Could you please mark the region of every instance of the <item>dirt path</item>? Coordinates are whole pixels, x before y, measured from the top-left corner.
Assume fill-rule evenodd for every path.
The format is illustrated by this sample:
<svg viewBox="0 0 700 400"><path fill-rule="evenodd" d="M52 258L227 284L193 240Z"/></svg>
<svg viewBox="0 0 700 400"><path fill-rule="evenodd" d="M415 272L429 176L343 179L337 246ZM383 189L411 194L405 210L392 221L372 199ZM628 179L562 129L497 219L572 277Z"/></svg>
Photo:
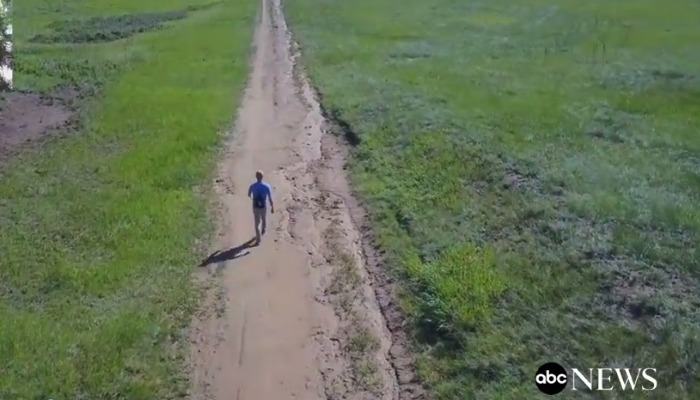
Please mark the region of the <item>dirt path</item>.
<svg viewBox="0 0 700 400"><path fill-rule="evenodd" d="M262 0L262 9L255 36L255 53L249 83L230 144L222 162L217 187L223 203L220 232L215 250L220 250L200 271L203 280L211 284L204 308L194 321L193 337L193 399L240 400L399 399L399 387L390 356L391 335L387 329L364 268L359 235L352 222L347 199L351 197L342 170L342 153L332 137L323 134L324 122L321 110L309 85L295 66L295 47L291 43L279 0ZM262 170L272 187L277 210L268 220L268 232L259 247L248 247L244 244L253 238L251 203L245 194L257 168Z"/></svg>

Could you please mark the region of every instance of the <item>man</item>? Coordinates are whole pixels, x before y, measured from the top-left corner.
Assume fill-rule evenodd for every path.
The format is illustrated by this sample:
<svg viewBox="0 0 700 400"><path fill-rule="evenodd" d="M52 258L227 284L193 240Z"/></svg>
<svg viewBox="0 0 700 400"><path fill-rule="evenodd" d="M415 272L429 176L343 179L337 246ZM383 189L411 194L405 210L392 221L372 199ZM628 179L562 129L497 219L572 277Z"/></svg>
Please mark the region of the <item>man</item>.
<svg viewBox="0 0 700 400"><path fill-rule="evenodd" d="M274 206L271 194L271 189L268 183L263 181L263 174L261 171L257 171L255 175L257 181L250 185L248 193L248 197L253 199L253 213L255 226L256 240L259 244L261 240L261 234L265 234L266 228L266 204L269 199L271 213L274 213Z"/></svg>

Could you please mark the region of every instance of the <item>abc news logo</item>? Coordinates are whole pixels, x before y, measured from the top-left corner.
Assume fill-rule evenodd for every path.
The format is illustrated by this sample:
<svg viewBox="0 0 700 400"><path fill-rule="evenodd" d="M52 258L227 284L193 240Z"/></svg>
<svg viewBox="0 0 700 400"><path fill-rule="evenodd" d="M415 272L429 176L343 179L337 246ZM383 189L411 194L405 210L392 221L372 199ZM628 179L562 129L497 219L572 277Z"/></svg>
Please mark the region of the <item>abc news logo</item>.
<svg viewBox="0 0 700 400"><path fill-rule="evenodd" d="M598 368L580 369L572 368L570 375L564 367L556 363L551 362L540 366L535 377L536 385L541 392L550 395L555 395L560 393L566 388L569 381L571 381L571 391L585 390L594 391L632 390L651 391L657 389L656 368L650 368L633 369L627 368Z"/></svg>

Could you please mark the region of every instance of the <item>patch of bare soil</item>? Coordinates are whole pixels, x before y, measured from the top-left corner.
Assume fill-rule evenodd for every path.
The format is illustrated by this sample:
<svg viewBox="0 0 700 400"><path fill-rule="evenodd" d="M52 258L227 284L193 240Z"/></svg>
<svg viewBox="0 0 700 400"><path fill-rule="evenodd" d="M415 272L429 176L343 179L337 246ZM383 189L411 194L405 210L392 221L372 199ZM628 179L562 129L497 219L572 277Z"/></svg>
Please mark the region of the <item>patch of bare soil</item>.
<svg viewBox="0 0 700 400"><path fill-rule="evenodd" d="M47 136L60 131L71 123L73 112L59 99L34 93L15 92L3 93L0 102L0 155L16 152L25 146L39 142Z"/></svg>
<svg viewBox="0 0 700 400"><path fill-rule="evenodd" d="M355 225L363 215L349 188L344 171L344 148L339 138L327 133L329 126L313 91L296 62L298 54L289 34L282 12L281 0L262 0L260 20L256 29L251 76L229 145L221 161L219 175L215 183L221 206L219 234L212 249L213 253L198 270L198 277L207 289L202 308L194 319L191 334L193 399L243 400L332 399L356 399L409 400L425 398L425 394L412 376L413 362L398 329L402 321L392 304L389 277L381 274L378 258L367 259L372 250ZM253 232L252 205L246 194L256 170L264 170L266 180L272 187L276 211L268 215L268 229L259 246L252 242ZM386 320L382 310L393 312Z"/></svg>

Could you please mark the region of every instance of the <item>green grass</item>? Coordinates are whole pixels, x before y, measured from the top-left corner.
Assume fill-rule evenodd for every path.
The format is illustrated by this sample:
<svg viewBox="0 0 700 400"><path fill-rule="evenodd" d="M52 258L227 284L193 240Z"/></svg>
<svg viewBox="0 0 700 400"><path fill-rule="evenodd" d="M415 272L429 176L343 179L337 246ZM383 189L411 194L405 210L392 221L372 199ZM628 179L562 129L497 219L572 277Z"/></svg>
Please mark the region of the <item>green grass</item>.
<svg viewBox="0 0 700 400"><path fill-rule="evenodd" d="M287 0L289 22L304 51L304 61L328 111L349 125L359 139L352 162L353 182L368 203L380 246L409 294L405 309L412 320L421 376L439 399L523 399L538 396L533 380L538 365L556 360L570 367L622 366L659 368L660 387L652 398L682 399L700 396L700 135L700 2L679 0L670 6L659 0L586 1L560 0L383 1ZM579 391L573 398L595 397Z"/></svg>
<svg viewBox="0 0 700 400"><path fill-rule="evenodd" d="M198 295L191 281L191 269L199 261L198 242L207 239L212 225L206 210L209 177L214 166L222 132L231 122L247 72L249 47L257 2L224 0L151 31L137 30L123 40L94 44L33 44L29 39L39 34L51 34L50 23L59 26L63 20L182 10L188 6L209 4L208 0L165 0L104 2L27 0L17 3L14 9L16 89L50 91L61 85L76 85L83 95L98 95L77 101L84 116L80 131L47 143L42 148L25 152L0 166L0 359L4 360L0 380L0 399L113 399L146 400L176 398L187 391L183 336ZM93 34L98 25L84 24ZM107 32L118 26L100 25ZM118 25L122 19L106 19Z"/></svg>

